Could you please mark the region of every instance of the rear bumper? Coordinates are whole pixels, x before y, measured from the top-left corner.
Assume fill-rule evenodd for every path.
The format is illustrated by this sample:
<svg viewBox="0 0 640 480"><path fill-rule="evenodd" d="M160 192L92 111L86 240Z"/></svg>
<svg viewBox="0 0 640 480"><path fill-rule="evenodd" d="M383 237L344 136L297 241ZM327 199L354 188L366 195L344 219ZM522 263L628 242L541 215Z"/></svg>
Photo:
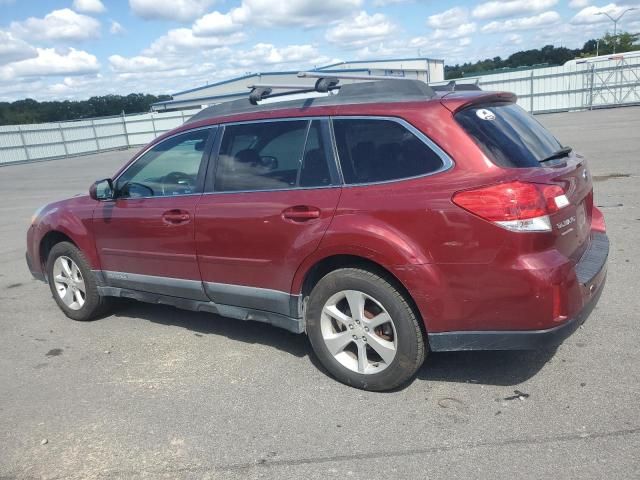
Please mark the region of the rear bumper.
<svg viewBox="0 0 640 480"><path fill-rule="evenodd" d="M591 247L576 266L576 276L585 295L585 301L583 306L577 314L560 325L551 328L540 330L509 330L487 331L464 331L433 333L427 334L431 351L499 350L531 350L558 345L575 332L587 319L597 304L606 283L606 265L609 249L609 242L605 233L595 233Z"/></svg>

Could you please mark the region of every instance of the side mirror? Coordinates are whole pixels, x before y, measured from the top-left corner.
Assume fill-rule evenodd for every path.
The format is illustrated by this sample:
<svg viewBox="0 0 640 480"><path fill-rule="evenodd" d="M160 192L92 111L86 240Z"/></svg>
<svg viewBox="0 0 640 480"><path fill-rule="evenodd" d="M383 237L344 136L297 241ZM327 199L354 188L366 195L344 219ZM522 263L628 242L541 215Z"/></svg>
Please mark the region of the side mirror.
<svg viewBox="0 0 640 480"><path fill-rule="evenodd" d="M89 190L89 194L92 199L100 201L105 200L110 200L114 198L114 194L113 181L109 178L105 179L99 180L92 184Z"/></svg>

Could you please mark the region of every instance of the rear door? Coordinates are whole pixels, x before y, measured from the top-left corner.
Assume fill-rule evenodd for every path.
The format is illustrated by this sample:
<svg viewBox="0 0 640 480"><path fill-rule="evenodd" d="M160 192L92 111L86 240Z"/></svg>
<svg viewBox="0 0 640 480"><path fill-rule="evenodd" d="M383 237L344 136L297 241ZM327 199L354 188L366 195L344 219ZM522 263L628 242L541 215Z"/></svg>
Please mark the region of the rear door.
<svg viewBox="0 0 640 480"><path fill-rule="evenodd" d="M513 103L490 103L467 107L455 114L456 121L462 126L489 159L498 166L513 169L514 177L520 180L534 183L558 185L564 192L566 199L558 199L562 202L557 211L551 215L553 246L569 258L577 262L588 246L590 237L593 200L592 181L584 158L563 145L531 115Z"/></svg>
<svg viewBox="0 0 640 480"><path fill-rule="evenodd" d="M293 276L303 260L317 248L332 219L341 191L331 147L328 123L325 119L294 119L227 124L221 133L218 156L213 169L208 175L206 190L196 210L196 247L201 274L207 294L216 303L269 311L294 316L290 292Z"/></svg>

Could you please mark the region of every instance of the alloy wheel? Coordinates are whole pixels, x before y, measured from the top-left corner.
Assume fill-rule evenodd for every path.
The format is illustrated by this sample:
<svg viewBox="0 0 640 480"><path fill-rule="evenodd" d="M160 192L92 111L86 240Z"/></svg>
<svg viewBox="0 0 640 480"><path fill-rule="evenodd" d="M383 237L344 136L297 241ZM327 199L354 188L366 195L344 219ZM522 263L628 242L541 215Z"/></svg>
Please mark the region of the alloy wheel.
<svg viewBox="0 0 640 480"><path fill-rule="evenodd" d="M55 289L63 303L72 310L80 310L83 306L86 300L86 288L83 276L77 264L70 258L66 256L61 256L55 259L53 267L53 280Z"/></svg>
<svg viewBox="0 0 640 480"><path fill-rule="evenodd" d="M355 290L345 290L332 295L325 304L322 310L320 325L323 339L328 350L338 362L348 369L361 374L373 374L382 371L392 363L396 355L397 347L397 335L393 320L381 303L371 296L363 292Z"/></svg>

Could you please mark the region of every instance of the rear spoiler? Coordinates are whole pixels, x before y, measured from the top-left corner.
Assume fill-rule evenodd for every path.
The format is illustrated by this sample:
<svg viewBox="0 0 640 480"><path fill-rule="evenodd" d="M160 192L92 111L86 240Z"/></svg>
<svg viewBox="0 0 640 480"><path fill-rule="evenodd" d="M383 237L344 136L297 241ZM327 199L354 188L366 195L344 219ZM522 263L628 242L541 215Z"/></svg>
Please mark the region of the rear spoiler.
<svg viewBox="0 0 640 480"><path fill-rule="evenodd" d="M514 103L517 101L517 97L514 93L508 92L498 92L467 91L459 93L453 92L443 96L440 100L443 106L455 114L457 112L461 110L475 105L491 103Z"/></svg>

